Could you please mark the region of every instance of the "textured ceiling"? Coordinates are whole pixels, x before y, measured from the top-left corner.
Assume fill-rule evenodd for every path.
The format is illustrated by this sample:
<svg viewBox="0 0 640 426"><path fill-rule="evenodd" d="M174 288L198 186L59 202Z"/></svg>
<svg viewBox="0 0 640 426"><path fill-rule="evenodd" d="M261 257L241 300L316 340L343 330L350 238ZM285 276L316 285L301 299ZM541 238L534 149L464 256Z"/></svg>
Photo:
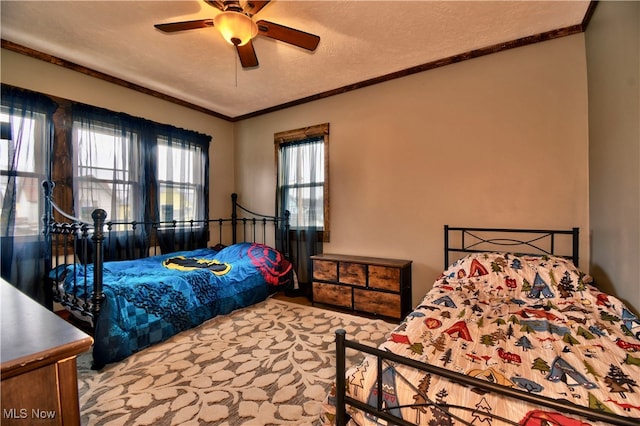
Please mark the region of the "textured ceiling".
<svg viewBox="0 0 640 426"><path fill-rule="evenodd" d="M253 42L260 64L258 68L244 69L240 66L234 47L226 43L214 27L167 34L154 28L154 24L214 17L220 11L201 0L163 1L14 1L1 0L1 39L90 69L183 101L232 119L359 83L446 58L520 39L581 25L589 8L590 1L301 1L273 0L254 17L316 34L322 38L318 48L312 52L259 35Z"/></svg>

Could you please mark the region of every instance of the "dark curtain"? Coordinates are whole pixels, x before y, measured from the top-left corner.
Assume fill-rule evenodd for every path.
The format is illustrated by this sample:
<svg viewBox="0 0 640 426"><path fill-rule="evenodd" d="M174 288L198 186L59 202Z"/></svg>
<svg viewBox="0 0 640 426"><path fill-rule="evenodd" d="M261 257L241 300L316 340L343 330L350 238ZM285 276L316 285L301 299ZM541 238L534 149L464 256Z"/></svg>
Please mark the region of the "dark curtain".
<svg viewBox="0 0 640 426"><path fill-rule="evenodd" d="M42 95L20 90L12 87L2 86L2 109L3 133L0 148L0 196L2 202L0 238L0 250L1 258L0 271L2 278L9 282L38 302L44 304L45 300L43 279L45 254L48 248L44 242L41 219L43 214L43 192L40 186L41 182L49 178L51 169L51 157L53 138L53 127L52 116L57 106L55 102Z"/></svg>
<svg viewBox="0 0 640 426"><path fill-rule="evenodd" d="M154 205L154 217L158 218L161 225L158 230L159 245L163 253L205 247L208 241L208 228L202 223L197 223L191 226L183 221L208 218L208 195L209 167L208 148L211 137L203 134L168 126L158 126L156 130L157 136L157 163L154 161L153 175L157 183L155 197L157 201ZM176 221L175 226L167 222Z"/></svg>
<svg viewBox="0 0 640 426"><path fill-rule="evenodd" d="M322 253L323 249L323 233L322 228L312 227L293 229L290 231L292 259L295 265L299 283L303 284L304 288L304 292L310 291L310 284L312 281L312 267L311 256Z"/></svg>
<svg viewBox="0 0 640 426"><path fill-rule="evenodd" d="M290 213L290 234L292 243L291 252L299 282L304 288L302 290L306 292L312 279L312 263L310 257L316 254L322 253L324 199L323 195L324 189L324 138L316 137L281 145L279 150L278 203L278 211L282 216L287 209Z"/></svg>
<svg viewBox="0 0 640 426"><path fill-rule="evenodd" d="M208 219L208 148L211 137L200 133L152 122L147 120L86 105L75 105L73 109L74 133L74 207L78 216L91 223L91 212L98 207L107 211L107 225L105 243L105 260L127 259L143 257L149 254L150 235L156 230L157 241L162 253L207 246L208 236L203 221L191 227L183 221ZM135 230L131 225L135 221Z"/></svg>
<svg viewBox="0 0 640 426"><path fill-rule="evenodd" d="M107 228L104 244L104 260L129 259L139 257L146 247L151 225L143 225L151 219L149 195L152 191L152 176L148 166L148 159L153 158L154 148L152 128L145 120L87 105L75 104L72 109L73 119L73 167L74 209L77 216L86 222L93 223L91 213L99 207L107 212L107 222L114 223ZM129 225L124 224L134 222L138 223L134 232Z"/></svg>

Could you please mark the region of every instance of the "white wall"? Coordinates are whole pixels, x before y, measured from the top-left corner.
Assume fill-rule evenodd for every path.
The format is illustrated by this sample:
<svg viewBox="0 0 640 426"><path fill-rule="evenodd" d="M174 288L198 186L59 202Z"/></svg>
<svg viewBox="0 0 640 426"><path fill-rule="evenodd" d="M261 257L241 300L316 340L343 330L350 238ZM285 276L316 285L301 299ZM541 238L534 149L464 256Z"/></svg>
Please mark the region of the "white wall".
<svg viewBox="0 0 640 426"><path fill-rule="evenodd" d="M640 2L606 1L598 4L586 33L586 42L588 59L590 146L590 209L592 241L591 250L591 272L599 285L608 292L613 293L634 307L640 310Z"/></svg>
<svg viewBox="0 0 640 426"><path fill-rule="evenodd" d="M325 245L325 252L408 259L413 260L413 303L417 304L443 267L443 225L492 227L581 228L581 266L585 271L589 265L588 168L588 123L586 61L583 35L579 34L503 52L440 68L239 122L235 129L236 184L239 192L249 197L254 208L273 211L275 187L274 133L326 122L330 122L331 242Z"/></svg>

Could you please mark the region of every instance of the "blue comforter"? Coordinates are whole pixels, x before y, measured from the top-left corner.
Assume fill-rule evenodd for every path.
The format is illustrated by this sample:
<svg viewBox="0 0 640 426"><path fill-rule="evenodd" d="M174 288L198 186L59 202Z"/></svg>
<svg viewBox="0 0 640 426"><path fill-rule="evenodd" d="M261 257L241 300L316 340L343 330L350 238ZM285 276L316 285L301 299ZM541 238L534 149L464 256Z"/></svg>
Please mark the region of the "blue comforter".
<svg viewBox="0 0 640 426"><path fill-rule="evenodd" d="M253 243L239 243L218 251L206 248L188 252L180 252L128 261L104 262L103 291L105 300L95 326L94 363L98 366L121 360L138 351L155 343L165 340L181 331L194 327L211 318L264 300L274 288L285 283L290 274L291 265L280 253L264 245ZM64 290L79 297L92 293L93 265L88 265L86 272L87 286L84 290L84 268L72 265L66 265L50 272L53 280L63 279ZM75 280L79 284L74 290Z"/></svg>

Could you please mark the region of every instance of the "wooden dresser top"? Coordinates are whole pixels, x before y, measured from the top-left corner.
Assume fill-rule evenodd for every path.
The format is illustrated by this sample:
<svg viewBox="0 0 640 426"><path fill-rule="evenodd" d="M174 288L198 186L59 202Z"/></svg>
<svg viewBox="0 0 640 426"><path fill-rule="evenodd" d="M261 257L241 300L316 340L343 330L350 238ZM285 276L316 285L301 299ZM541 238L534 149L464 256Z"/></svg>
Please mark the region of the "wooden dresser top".
<svg viewBox="0 0 640 426"><path fill-rule="evenodd" d="M93 343L92 337L68 323L58 316L33 300L13 286L4 280L0 279L0 303L2 307L0 317L0 360L1 364L0 371L3 380L7 378L87 351Z"/></svg>
<svg viewBox="0 0 640 426"><path fill-rule="evenodd" d="M349 262L385 266L403 268L412 263L412 260L393 259L372 257L337 254L325 253L311 256L311 259L316 260L321 260L345 262Z"/></svg>

